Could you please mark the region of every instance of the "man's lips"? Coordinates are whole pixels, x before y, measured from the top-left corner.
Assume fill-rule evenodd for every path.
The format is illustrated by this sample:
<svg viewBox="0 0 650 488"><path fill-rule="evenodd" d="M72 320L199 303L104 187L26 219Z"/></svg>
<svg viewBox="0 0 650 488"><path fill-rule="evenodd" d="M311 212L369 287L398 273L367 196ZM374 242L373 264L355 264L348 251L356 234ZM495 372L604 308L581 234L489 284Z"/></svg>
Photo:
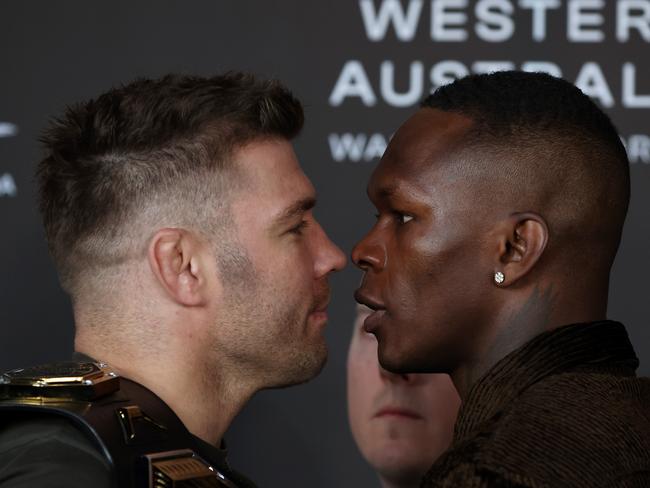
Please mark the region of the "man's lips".
<svg viewBox="0 0 650 488"><path fill-rule="evenodd" d="M363 327L366 332L372 333L376 330L379 325L386 312L385 310L378 310L373 312L364 320Z"/></svg>
<svg viewBox="0 0 650 488"><path fill-rule="evenodd" d="M328 293L326 297L319 299L309 314L312 320L323 323L327 322L328 316L327 309L329 304L330 298Z"/></svg>
<svg viewBox="0 0 650 488"><path fill-rule="evenodd" d="M311 313L327 313L327 310L329 303L327 303L319 305L312 309Z"/></svg>
<svg viewBox="0 0 650 488"><path fill-rule="evenodd" d="M316 296L315 303L310 313L327 313L327 308L330 302L330 293L329 286L321 290Z"/></svg>
<svg viewBox="0 0 650 488"><path fill-rule="evenodd" d="M374 418L386 417L390 416L407 418L417 420L424 419L421 415L416 412L412 410L398 407L385 407L380 409L376 414L375 412Z"/></svg>
<svg viewBox="0 0 650 488"><path fill-rule="evenodd" d="M364 330L369 333L372 333L377 327L380 321L386 313L385 306L382 302L370 295L367 291L362 288L360 288L355 291L355 300L359 303L364 305L374 311L364 320Z"/></svg>
<svg viewBox="0 0 650 488"><path fill-rule="evenodd" d="M382 310L386 309L383 303L377 299L373 297L361 288L360 288L355 291L354 296L357 302L366 306L374 311Z"/></svg>

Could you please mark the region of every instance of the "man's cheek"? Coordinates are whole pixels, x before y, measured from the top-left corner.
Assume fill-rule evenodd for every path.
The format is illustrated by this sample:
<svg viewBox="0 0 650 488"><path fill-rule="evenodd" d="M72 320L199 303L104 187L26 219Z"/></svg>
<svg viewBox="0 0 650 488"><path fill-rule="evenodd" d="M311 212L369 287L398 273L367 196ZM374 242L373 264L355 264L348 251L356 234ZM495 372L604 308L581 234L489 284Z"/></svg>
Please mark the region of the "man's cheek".
<svg viewBox="0 0 650 488"><path fill-rule="evenodd" d="M404 314L412 311L416 305L419 305L420 299L419 300L420 291L426 284L426 280L420 276L421 270L409 263L402 266L401 272L391 280L391 295L395 298L394 302L401 314Z"/></svg>

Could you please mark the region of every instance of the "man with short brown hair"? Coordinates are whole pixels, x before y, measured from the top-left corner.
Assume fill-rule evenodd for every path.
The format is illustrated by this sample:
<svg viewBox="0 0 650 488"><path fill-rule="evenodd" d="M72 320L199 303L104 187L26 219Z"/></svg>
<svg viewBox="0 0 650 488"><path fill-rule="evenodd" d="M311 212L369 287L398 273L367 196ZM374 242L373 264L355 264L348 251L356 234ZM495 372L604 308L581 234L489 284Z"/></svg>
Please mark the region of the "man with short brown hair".
<svg viewBox="0 0 650 488"><path fill-rule="evenodd" d="M209 78L170 75L156 80L140 79L70 108L48 128L44 138L47 154L39 166L40 202L49 246L64 287L72 299L76 327L75 350L84 354L75 363L11 372L4 376L3 429L0 433L0 485L4 487L43 486L148 486L152 482L187 482L188 473L211 486L246 486L250 483L229 468L219 444L232 419L257 390L305 382L320 372L328 354L322 332L327 320L328 274L343 267L345 258L314 219L315 189L302 171L290 142L303 126L302 104L278 82L258 80L249 75L235 73ZM44 409L25 399L25 391L40 398L64 396L65 404ZM66 388L53 379L57 374L65 379Z"/></svg>

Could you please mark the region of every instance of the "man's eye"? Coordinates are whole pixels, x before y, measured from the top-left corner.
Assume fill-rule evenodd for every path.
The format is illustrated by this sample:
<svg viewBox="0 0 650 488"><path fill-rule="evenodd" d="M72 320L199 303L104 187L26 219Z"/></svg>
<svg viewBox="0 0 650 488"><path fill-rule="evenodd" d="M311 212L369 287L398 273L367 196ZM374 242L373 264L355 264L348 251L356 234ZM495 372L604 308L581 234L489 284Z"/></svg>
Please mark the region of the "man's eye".
<svg viewBox="0 0 650 488"><path fill-rule="evenodd" d="M398 220L400 224L405 224L412 220L413 220L413 216L411 216L407 214L399 213L400 212L396 213L397 217Z"/></svg>
<svg viewBox="0 0 650 488"><path fill-rule="evenodd" d="M297 235L301 235L303 234L303 230L308 226L309 222L305 220L304 219L301 223L294 227L289 230L289 232Z"/></svg>

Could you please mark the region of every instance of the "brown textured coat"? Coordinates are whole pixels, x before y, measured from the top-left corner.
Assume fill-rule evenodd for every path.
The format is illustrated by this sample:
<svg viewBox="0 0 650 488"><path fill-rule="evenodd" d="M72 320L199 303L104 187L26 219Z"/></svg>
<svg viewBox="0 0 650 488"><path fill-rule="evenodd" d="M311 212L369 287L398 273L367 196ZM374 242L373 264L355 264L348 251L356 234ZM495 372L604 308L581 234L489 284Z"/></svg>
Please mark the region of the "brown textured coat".
<svg viewBox="0 0 650 488"><path fill-rule="evenodd" d="M567 326L542 334L502 359L474 385L461 409L455 428L453 444L425 476L421 486L474 488L497 487L564 488L601 487L650 488L650 379L635 377L638 361L623 325L615 322L604 321Z"/></svg>

